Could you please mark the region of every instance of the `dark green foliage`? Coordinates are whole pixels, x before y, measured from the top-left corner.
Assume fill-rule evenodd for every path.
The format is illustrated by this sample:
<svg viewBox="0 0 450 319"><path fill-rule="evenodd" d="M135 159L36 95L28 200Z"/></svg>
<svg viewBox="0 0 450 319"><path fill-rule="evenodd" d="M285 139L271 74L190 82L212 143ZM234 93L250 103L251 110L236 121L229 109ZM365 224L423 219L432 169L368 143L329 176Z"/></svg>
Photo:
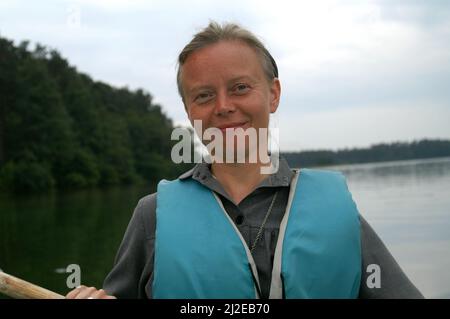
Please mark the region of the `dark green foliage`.
<svg viewBox="0 0 450 319"><path fill-rule="evenodd" d="M162 178L174 178L191 166L187 165L175 165L170 158L171 148L174 142L169 139L173 127L172 122L162 111L160 106L153 103L151 95L141 90L133 92L124 88L114 88L104 83L94 81L87 75L80 73L65 60L57 51L38 45L31 51L27 42L23 42L16 47L12 41L0 37L0 187L15 191L36 191L54 188L81 188L102 185L126 184L147 182L152 183Z"/></svg>
<svg viewBox="0 0 450 319"><path fill-rule="evenodd" d="M411 143L402 143L398 142L389 144L379 144L371 146L370 148L355 149L347 149L336 151L313 151L291 152L282 154L292 167L320 166L346 164L374 162L390 161L414 159L419 159L450 156L450 141L444 140L433 140L423 139L425 140L415 141Z"/></svg>
<svg viewBox="0 0 450 319"><path fill-rule="evenodd" d="M0 174L1 185L7 187L11 190L16 192L27 191L38 191L52 188L55 183L50 169L46 163L36 162L30 162L23 160L11 161L2 167Z"/></svg>

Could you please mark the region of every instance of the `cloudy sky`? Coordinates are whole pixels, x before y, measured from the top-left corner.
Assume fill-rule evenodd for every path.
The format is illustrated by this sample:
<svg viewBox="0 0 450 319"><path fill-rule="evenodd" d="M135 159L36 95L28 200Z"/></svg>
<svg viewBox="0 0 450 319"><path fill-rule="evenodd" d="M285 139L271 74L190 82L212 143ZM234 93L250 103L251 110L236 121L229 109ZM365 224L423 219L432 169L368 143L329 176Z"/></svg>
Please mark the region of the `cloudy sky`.
<svg viewBox="0 0 450 319"><path fill-rule="evenodd" d="M222 2L207 0L175 1L162 0L132 1L109 0L57 1L19 1L1 0L0 5L0 36L19 42L26 39L57 49L79 70L98 80L117 86L127 86L131 89L143 88L152 94L156 102L162 105L167 115L180 125L187 122L182 104L177 94L175 76L177 54L196 32L211 20L237 22L248 28L261 38L278 62L282 86L282 97L280 107L271 121L280 129L280 146L282 150L326 149L340 149L346 147L362 147L381 142L408 141L424 138L450 138L450 1L444 0L317 1L292 1L230 0Z"/></svg>

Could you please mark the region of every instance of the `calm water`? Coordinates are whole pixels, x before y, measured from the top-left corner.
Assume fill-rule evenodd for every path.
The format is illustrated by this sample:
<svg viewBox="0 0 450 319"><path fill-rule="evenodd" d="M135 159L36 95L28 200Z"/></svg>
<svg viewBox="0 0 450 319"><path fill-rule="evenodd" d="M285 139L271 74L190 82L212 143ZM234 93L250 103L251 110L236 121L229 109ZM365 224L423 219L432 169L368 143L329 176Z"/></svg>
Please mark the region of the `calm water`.
<svg viewBox="0 0 450 319"><path fill-rule="evenodd" d="M450 298L450 158L416 160L330 167L343 172L347 178L348 184L360 212L376 231L407 275L427 298Z"/></svg>
<svg viewBox="0 0 450 319"><path fill-rule="evenodd" d="M111 268L116 251L138 199L153 190L128 188L103 191L86 191L62 195L0 197L0 268L7 272L63 294L68 291L65 285L67 275L62 271L67 265L75 263L81 266L83 284L100 287L105 276ZM426 297L450 298L450 158L329 167L341 171L346 175L350 189L361 213L377 232L406 273Z"/></svg>
<svg viewBox="0 0 450 319"><path fill-rule="evenodd" d="M11 198L5 197L0 198L0 268L7 273L32 282L65 295L69 290L66 285L67 274L63 271L70 264L78 264L81 268L81 283L87 285L101 287L104 278L111 268L118 247L139 198L153 191L134 188L84 191L63 195L29 196Z"/></svg>

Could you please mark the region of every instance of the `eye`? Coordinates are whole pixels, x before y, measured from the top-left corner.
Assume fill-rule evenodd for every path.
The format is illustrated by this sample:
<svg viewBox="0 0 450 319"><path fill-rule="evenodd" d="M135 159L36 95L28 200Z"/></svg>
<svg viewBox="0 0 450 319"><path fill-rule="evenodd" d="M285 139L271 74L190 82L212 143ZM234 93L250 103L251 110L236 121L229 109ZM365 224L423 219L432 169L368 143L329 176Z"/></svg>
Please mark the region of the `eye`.
<svg viewBox="0 0 450 319"><path fill-rule="evenodd" d="M232 91L236 94L240 95L244 94L248 92L250 88L250 86L244 83L239 83L234 86Z"/></svg>
<svg viewBox="0 0 450 319"><path fill-rule="evenodd" d="M213 93L211 92L202 92L195 96L194 101L199 104L202 104L207 102L213 97Z"/></svg>

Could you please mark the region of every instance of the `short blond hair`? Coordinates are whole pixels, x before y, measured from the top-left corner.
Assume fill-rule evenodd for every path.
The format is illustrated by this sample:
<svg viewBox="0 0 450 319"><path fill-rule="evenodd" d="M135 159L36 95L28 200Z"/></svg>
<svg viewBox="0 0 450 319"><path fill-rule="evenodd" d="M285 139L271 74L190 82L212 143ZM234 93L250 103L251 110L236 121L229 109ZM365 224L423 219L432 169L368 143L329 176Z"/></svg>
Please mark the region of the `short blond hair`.
<svg viewBox="0 0 450 319"><path fill-rule="evenodd" d="M225 23L221 25L215 21L211 21L208 26L196 34L195 34L193 38L182 50L178 57L177 80L178 91L184 102L184 97L181 80L181 68L189 56L196 51L209 45L225 40L239 40L244 42L256 51L260 55L262 60L261 63L266 77L269 82L278 77L278 69L275 61L272 56L259 39L254 34L238 25L233 23Z"/></svg>

